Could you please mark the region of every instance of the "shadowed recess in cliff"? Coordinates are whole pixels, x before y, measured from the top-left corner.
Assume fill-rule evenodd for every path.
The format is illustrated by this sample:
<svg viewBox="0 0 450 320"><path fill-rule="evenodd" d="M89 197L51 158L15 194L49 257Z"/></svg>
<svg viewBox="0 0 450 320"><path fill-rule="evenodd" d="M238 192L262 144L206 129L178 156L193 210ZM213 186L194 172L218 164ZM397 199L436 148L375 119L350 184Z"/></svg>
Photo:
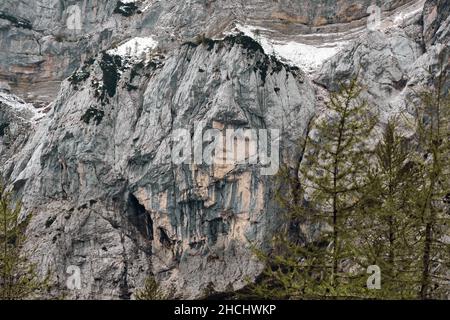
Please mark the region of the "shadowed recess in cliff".
<svg viewBox="0 0 450 320"><path fill-rule="evenodd" d="M30 21L26 19L22 18L16 17L3 11L0 11L0 19L8 20L10 22L16 27L21 28L32 30L32 25Z"/></svg>
<svg viewBox="0 0 450 320"><path fill-rule="evenodd" d="M128 197L127 206L127 217L133 226L137 228L137 229L145 239L153 240L153 222L151 218L149 213L142 204L140 204L138 200L134 195L130 193Z"/></svg>
<svg viewBox="0 0 450 320"><path fill-rule="evenodd" d="M102 56L102 60L100 61L100 65L103 75L103 84L97 92L97 98L102 102L102 106L110 102L108 98L109 96L111 98L115 96L117 89L117 84L120 78L120 74L119 70L123 70L122 67L122 61L120 56L114 55L110 55L105 52Z"/></svg>

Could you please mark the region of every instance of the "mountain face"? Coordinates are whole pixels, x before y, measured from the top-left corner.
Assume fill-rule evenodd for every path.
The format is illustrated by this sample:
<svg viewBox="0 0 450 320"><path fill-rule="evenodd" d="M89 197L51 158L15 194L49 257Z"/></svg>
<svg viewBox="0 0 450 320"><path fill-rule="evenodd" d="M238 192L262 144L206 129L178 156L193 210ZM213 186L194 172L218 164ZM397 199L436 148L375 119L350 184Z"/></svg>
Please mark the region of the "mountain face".
<svg viewBox="0 0 450 320"><path fill-rule="evenodd" d="M55 99L62 80L70 76L85 58L92 56L127 38L150 34L156 37L167 50L177 47L180 43L203 33L212 38L231 28L236 21L248 21L255 25L265 26L284 35L289 35L344 30L364 25L370 0L358 1L358 5L351 1L297 1L282 0L278 1L257 0L245 1L232 0L218 1L202 0L181 2L176 0L160 1L127 1L89 0L80 1L44 0L5 0L0 3L0 44L2 48L0 55L0 81L5 81L21 95L39 105L45 105ZM411 1L403 0L380 1L383 10L392 10ZM68 28L79 20L76 27Z"/></svg>
<svg viewBox="0 0 450 320"><path fill-rule="evenodd" d="M206 165L201 163L173 164L174 133L184 129L195 142L195 132L202 126L222 132L233 129L279 129L280 160L294 171L303 154L298 142L307 132L309 121L320 110L324 100L337 82L358 75L366 88L365 97L382 115L382 119L411 107L405 102L417 100L415 88L432 81L429 71L448 73L450 7L446 1L379 1L382 15L376 30L367 29L370 1L277 1L257 0L193 1L19 0L0 3L0 172L23 202L23 215L31 214L27 247L43 272L52 271L55 292L72 298L129 299L149 275L154 275L163 288L175 297L198 298L211 289L217 292L239 290L261 273L262 266L254 256L252 245L265 249L282 224L282 213L274 202L275 177L265 174L261 164ZM81 271L82 290L69 290L66 285L68 266L78 266ZM442 61L442 72L436 69Z"/></svg>

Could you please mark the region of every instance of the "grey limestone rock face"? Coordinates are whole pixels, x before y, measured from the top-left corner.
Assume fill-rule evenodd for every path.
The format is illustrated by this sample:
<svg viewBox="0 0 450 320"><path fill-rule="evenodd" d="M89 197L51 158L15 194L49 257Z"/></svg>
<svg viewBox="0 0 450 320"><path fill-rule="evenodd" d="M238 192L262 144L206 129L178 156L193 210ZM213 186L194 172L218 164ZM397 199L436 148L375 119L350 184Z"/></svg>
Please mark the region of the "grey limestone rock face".
<svg viewBox="0 0 450 320"><path fill-rule="evenodd" d="M132 37L153 34L170 50L177 46L185 40L204 33L210 37L216 37L229 28L237 21L247 21L277 30L284 34L299 34L316 32L322 28L327 32L331 30L348 30L356 25L361 26L365 24L364 18L368 16L367 9L371 1L345 1L327 0L315 1L311 0L293 1L289 0L277 1L257 0L245 1L235 0L215 1L141 0L133 2L134 9L127 9L126 3L122 5L125 9L121 10L120 0L74 0L70 1L50 0L5 0L0 3L0 81L8 82L15 93L36 104L47 104L56 98L61 80L66 78L86 59L120 41ZM388 12L414 0L390 0L378 3Z"/></svg>
<svg viewBox="0 0 450 320"><path fill-rule="evenodd" d="M428 0L425 5L424 10L423 21L424 41L427 47L428 47L438 42L441 43L448 43L449 35L450 13L450 4L448 1L438 0Z"/></svg>
<svg viewBox="0 0 450 320"><path fill-rule="evenodd" d="M248 278L256 276L262 267L253 256L250 244L263 245L277 224L277 209L271 198L273 192L272 177L262 176L258 166L232 165L215 166L173 165L171 135L177 129L194 130L197 122L203 121L207 127L221 130L245 128L271 128L282 130L282 157L287 161L294 160L296 139L303 134L315 108L315 89L300 70L281 63L265 54L256 42L247 37L238 36L208 44L184 44L170 58L161 56L147 63L132 63L103 53L89 67L90 76L76 86L69 80L64 82L54 106L54 114L44 129L26 167L36 169L35 173L19 179L26 181L22 186L24 206L35 214L29 229L29 237L40 240L32 243L42 266L57 271L58 279L65 279L65 269L71 264L81 267L84 287L76 298L127 298L150 272L177 296L188 298L197 297L212 283L217 291L242 288ZM110 82L103 63L113 61L115 65L107 71L121 73L118 82ZM22 173L17 177L12 175L10 180L18 180Z"/></svg>
<svg viewBox="0 0 450 320"><path fill-rule="evenodd" d="M422 90L441 74L440 67L444 73L448 73L449 59L448 30L444 22L448 17L444 3L439 1L439 14L431 18L429 12L437 9L437 4L432 1L426 1L423 16L416 16L411 20L407 21L399 28L369 32L352 41L347 47L325 63L316 78L316 82L331 90L336 90L338 82L358 76L365 87L363 95L372 105L377 106L376 113L380 113L382 120L386 120L392 115L404 110L414 113L413 107L418 100L418 93ZM442 27L432 29L432 24ZM424 20L430 20L420 28Z"/></svg>
<svg viewBox="0 0 450 320"><path fill-rule="evenodd" d="M319 76L316 81L332 90L336 90L339 82L350 78L359 76L362 80L362 84L366 87L365 94L370 103L378 105L380 111L387 115L399 109L398 102L403 100L398 98L406 87L409 80L411 70L415 62L423 53L421 46L406 35L404 31L396 31L390 34L379 31L375 31L369 33L354 41L354 43L324 64Z"/></svg>

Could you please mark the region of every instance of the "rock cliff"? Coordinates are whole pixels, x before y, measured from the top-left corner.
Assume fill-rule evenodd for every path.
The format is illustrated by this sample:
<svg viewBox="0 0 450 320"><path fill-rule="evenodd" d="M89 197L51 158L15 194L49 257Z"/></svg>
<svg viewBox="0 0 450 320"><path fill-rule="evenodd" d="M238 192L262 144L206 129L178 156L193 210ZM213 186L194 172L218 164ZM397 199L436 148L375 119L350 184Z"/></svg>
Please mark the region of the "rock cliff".
<svg viewBox="0 0 450 320"><path fill-rule="evenodd" d="M187 130L193 140L200 125L224 133L229 129L280 129L280 160L294 169L301 156L297 141L306 133L310 120L336 82L358 74L367 88L366 97L385 117L409 107L405 102L416 99L414 88L433 79L426 71L437 67L439 60L444 62L443 72L448 72L449 7L446 1L380 1L381 25L374 31L365 29L371 1L266 1L260 0L190 1L20 0L0 3L0 138L0 172L23 202L23 215L33 214L27 233L30 240L27 245L42 273L52 270L54 291L69 298L88 299L130 299L148 275L153 275L166 291L175 297L194 298L202 296L205 290L221 292L237 290L260 273L262 266L253 256L252 244L264 249L280 226L282 215L273 198L276 185L273 176L264 175L260 164L207 165L195 163L173 164L174 141L172 137L179 129ZM82 290L67 290L67 266L77 266L81 269ZM315 68L305 67L310 62Z"/></svg>

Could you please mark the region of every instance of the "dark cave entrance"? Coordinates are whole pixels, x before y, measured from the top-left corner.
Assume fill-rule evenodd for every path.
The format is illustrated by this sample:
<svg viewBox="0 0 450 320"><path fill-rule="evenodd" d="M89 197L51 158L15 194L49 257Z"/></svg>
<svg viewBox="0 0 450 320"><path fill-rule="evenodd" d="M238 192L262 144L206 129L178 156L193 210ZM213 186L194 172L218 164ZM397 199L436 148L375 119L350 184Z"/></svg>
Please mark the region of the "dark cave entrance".
<svg viewBox="0 0 450 320"><path fill-rule="evenodd" d="M148 240L153 240L153 222L150 216L150 214L145 208L131 192L128 197L127 206L127 213L129 221L134 225L144 238L145 237Z"/></svg>

